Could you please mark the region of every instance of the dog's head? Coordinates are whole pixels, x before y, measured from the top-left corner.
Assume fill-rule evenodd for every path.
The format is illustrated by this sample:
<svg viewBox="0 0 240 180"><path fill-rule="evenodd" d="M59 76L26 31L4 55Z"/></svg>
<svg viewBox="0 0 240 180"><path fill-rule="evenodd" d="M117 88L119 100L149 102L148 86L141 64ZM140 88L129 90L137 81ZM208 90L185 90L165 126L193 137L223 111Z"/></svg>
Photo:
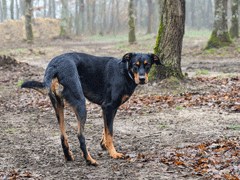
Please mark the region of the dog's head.
<svg viewBox="0 0 240 180"><path fill-rule="evenodd" d="M127 63L127 67L131 77L131 74L133 74L133 78L136 84L143 84L148 83L148 75L151 68L153 64L162 65L164 66L160 61L159 57L157 55L150 53L147 54L143 53L128 53L124 55L122 59L122 62Z"/></svg>

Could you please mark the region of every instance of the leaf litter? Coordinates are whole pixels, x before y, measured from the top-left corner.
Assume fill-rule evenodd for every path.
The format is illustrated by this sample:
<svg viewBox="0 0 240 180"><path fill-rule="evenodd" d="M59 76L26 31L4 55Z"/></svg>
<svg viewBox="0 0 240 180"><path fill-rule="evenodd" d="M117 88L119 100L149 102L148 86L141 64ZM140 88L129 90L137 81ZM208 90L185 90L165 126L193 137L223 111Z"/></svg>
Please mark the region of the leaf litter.
<svg viewBox="0 0 240 180"><path fill-rule="evenodd" d="M187 168L187 171L198 176L204 176L205 178L222 179L240 179L240 152L239 137L230 137L214 140L212 140L202 143L188 145L183 148L166 148L162 154L146 155L141 154L137 155L133 154L125 154L125 160L129 163L138 163L137 167L142 168L147 164L145 163L156 162L151 168L156 168L160 162L172 167L183 169ZM135 94L124 104L118 109L118 115L146 115L150 113L157 113L161 111L161 109L174 109L177 107L189 108L188 107L200 108L204 106L212 108L218 108L221 110L233 113L240 113L240 78L236 76L234 77L225 78L213 77L197 77L193 79L202 82L207 86L214 86L214 90L210 92L181 93L177 95L143 95ZM15 86L15 92L10 95L7 94L7 90L2 92L0 98L0 114L3 114L9 111L17 111L15 110L25 111L28 109L40 108L44 111L52 110L49 98L35 91L26 89L21 89L17 86L23 77L30 77L35 80L41 79L40 75L33 70L33 67L25 63L20 63L13 60L11 64L0 66L0 70L4 73L0 80L0 85L5 88L11 87L13 83ZM8 172L0 171L1 178L6 176L11 179L18 179L31 177L32 175L24 173L20 174L12 170ZM100 107L87 101L88 115L97 117L100 116ZM73 113L68 106L66 113L68 114ZM117 169L119 166L112 166L111 169Z"/></svg>

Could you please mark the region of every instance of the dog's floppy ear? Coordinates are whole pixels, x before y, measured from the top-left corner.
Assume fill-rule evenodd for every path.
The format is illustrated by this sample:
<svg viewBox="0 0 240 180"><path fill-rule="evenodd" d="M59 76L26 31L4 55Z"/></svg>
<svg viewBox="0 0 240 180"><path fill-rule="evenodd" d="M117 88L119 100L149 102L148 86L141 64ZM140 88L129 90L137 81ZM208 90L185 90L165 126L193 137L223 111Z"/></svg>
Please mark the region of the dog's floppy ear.
<svg viewBox="0 0 240 180"><path fill-rule="evenodd" d="M131 58L132 58L135 53L128 53L124 55L122 59L122 62L127 62L125 61L129 62Z"/></svg>
<svg viewBox="0 0 240 180"><path fill-rule="evenodd" d="M152 59L152 63L154 64L155 62L156 65L160 65L165 66L163 65L165 64L161 63L160 58L156 55L152 53L149 53L149 55L150 55Z"/></svg>

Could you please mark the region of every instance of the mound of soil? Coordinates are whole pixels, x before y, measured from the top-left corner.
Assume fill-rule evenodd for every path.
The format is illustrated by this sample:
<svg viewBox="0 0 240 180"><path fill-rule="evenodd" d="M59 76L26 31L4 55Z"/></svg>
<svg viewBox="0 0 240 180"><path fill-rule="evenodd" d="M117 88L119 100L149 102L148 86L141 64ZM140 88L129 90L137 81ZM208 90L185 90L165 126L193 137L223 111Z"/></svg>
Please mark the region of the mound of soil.
<svg viewBox="0 0 240 180"><path fill-rule="evenodd" d="M19 63L20 62L18 62L13 58L9 56L4 55L0 55L0 67L12 64L16 64L15 65Z"/></svg>

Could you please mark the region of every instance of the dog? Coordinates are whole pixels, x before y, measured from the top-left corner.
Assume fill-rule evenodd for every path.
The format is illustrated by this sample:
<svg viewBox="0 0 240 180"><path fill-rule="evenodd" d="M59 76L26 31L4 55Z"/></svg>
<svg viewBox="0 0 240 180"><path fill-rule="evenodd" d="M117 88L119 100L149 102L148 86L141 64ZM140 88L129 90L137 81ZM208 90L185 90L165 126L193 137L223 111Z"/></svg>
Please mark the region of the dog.
<svg viewBox="0 0 240 180"><path fill-rule="evenodd" d="M103 150L107 150L112 158L122 158L124 154L116 152L113 142L113 121L118 108L122 104L128 100L133 93L138 84L144 84L148 82L148 74L153 64L164 66L157 55L150 53L128 53L119 59L112 57L99 57L82 53L66 53L52 59L47 66L43 82L31 81L24 82L21 86L23 88L32 88L44 94L48 94L56 113L61 132L61 141L64 154L66 161L74 161L72 153L69 149L68 141L65 130L64 119L64 99L73 109L76 115L78 122L78 137L83 155L88 165L98 166L98 163L90 155L86 147L84 132L84 127L86 120L86 107L85 98L92 102L101 105L104 123L103 135L100 144Z"/></svg>

